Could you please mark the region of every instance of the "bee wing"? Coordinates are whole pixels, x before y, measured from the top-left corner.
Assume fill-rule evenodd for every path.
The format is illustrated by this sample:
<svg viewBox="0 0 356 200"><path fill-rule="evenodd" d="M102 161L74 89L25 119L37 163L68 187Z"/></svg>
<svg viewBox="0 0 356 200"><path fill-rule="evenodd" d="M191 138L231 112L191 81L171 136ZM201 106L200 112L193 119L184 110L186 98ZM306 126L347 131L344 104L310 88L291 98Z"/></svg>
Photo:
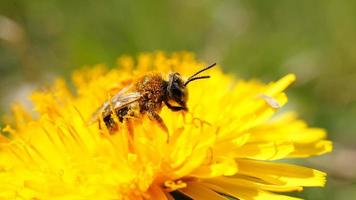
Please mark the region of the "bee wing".
<svg viewBox="0 0 356 200"><path fill-rule="evenodd" d="M123 95L116 98L117 99L112 99L112 105L113 109L118 110L127 106L134 102L138 101L141 97L141 94L138 92L133 92L131 93L123 94ZM110 104L109 102L105 102L105 107L102 112L104 117L108 115L111 114L111 109Z"/></svg>
<svg viewBox="0 0 356 200"><path fill-rule="evenodd" d="M112 97L112 102L115 102L116 101L126 93L132 88L132 84L122 89L116 94Z"/></svg>
<svg viewBox="0 0 356 200"><path fill-rule="evenodd" d="M125 93L127 92L129 87L126 87L120 91L115 95L111 98L111 102L109 101L104 102L102 106L101 106L94 112L92 116L88 122L88 124L91 124L95 122L99 117L102 114L104 117L110 114L111 114L111 104L114 110L118 110L127 106L134 102L138 101L141 97L141 95L139 92L135 92Z"/></svg>

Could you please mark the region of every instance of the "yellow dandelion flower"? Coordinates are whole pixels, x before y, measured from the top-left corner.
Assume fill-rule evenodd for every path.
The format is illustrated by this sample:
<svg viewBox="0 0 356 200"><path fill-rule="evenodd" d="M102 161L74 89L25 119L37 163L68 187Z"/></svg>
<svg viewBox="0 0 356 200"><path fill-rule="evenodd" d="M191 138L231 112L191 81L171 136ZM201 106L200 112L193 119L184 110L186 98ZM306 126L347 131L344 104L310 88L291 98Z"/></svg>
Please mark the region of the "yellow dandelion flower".
<svg viewBox="0 0 356 200"><path fill-rule="evenodd" d="M326 134L324 130L317 128L310 128L293 113L287 113L271 118L278 109L286 103L287 97L283 91L295 80L295 76L290 74L275 82L264 84L256 80L250 81L237 80L225 74L217 67L209 70L210 79L188 84L189 96L188 105L189 113L173 112L164 105L159 113L168 129L168 134L145 115L137 119L132 119L133 127L133 135L125 126L126 122L120 123L117 131L111 132L104 126L99 129L98 122L88 125L87 121L98 107L136 78L151 71L159 71L165 79L169 72L178 72L185 78L202 68L205 64L195 60L193 55L185 52L169 55L159 52L142 54L135 60L127 55L119 59L117 68L110 70L100 65L78 71L73 74L74 91L61 79L57 80L51 88L33 93L31 97L34 105L35 115L21 106L14 106L11 121L1 131L9 137L1 136L0 143L0 199L29 199L33 200L56 199L144 199L167 200L183 195L195 199L226 199L230 197L241 199L296 199L279 193L283 192L302 191L303 187L324 186L326 173L312 169L273 161L286 158L300 158L323 154L332 150L331 141L325 140Z"/></svg>

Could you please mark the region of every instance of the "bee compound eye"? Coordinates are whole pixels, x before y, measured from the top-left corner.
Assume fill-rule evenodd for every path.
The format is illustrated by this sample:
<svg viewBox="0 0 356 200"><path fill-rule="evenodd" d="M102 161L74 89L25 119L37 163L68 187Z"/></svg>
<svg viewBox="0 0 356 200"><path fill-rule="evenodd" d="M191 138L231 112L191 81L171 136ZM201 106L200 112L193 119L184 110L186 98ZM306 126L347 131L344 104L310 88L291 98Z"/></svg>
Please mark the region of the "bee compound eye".
<svg viewBox="0 0 356 200"><path fill-rule="evenodd" d="M173 87L172 90L172 92L174 95L175 96L181 97L183 94L181 90L177 87Z"/></svg>

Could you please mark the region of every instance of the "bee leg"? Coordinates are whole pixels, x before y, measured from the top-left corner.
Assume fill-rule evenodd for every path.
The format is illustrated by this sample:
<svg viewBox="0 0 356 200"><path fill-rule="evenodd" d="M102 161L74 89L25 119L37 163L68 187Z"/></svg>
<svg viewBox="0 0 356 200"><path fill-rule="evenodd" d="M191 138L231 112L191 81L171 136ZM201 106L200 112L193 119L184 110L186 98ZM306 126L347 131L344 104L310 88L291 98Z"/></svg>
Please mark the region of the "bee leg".
<svg viewBox="0 0 356 200"><path fill-rule="evenodd" d="M125 119L127 129L130 137L133 138L134 132L133 126L131 120L128 118Z"/></svg>
<svg viewBox="0 0 356 200"><path fill-rule="evenodd" d="M178 111L185 110L186 112L187 108L183 107L174 106L170 107L167 107L173 111Z"/></svg>
<svg viewBox="0 0 356 200"><path fill-rule="evenodd" d="M169 103L167 102L169 101L165 101L165 103L169 109L171 109L173 111L179 111L183 110L187 111L188 109L185 107L177 106L173 106Z"/></svg>
<svg viewBox="0 0 356 200"><path fill-rule="evenodd" d="M130 119L126 118L125 121L126 126L128 131L128 143L129 147L128 147L130 152L134 152L134 143L133 145L134 141L133 143L134 139L134 132L133 125Z"/></svg>
<svg viewBox="0 0 356 200"><path fill-rule="evenodd" d="M98 119L98 126L99 130L103 129L101 127L101 121L102 120Z"/></svg>
<svg viewBox="0 0 356 200"><path fill-rule="evenodd" d="M157 122L157 123L163 131L167 133L167 143L169 138L168 129L163 120L157 113L152 111L153 112L148 112L148 115L149 119L154 121Z"/></svg>

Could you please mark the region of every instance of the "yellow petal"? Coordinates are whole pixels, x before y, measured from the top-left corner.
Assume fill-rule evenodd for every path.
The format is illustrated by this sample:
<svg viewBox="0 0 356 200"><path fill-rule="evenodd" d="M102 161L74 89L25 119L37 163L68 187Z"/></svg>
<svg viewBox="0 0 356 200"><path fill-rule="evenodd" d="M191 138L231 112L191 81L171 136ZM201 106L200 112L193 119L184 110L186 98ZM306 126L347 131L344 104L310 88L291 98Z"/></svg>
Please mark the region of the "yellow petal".
<svg viewBox="0 0 356 200"><path fill-rule="evenodd" d="M319 141L307 144L294 144L295 148L294 152L287 156L290 157L296 157L300 158L304 157L308 157L316 155L321 155L332 151L333 147L332 142L327 140L323 140Z"/></svg>
<svg viewBox="0 0 356 200"><path fill-rule="evenodd" d="M153 185L148 191L149 194L147 200L168 200L167 196L165 194L159 186L155 185Z"/></svg>
<svg viewBox="0 0 356 200"><path fill-rule="evenodd" d="M288 74L281 79L275 83L270 83L267 89L264 93L272 97L279 93L283 92L286 88L296 80L296 76L293 74Z"/></svg>
<svg viewBox="0 0 356 200"><path fill-rule="evenodd" d="M196 200L208 200L206 199L213 200L226 200L226 198L211 190L210 189L203 186L198 183L191 183L189 184L188 184L187 188L185 188L181 190L180 191L186 195Z"/></svg>
<svg viewBox="0 0 356 200"><path fill-rule="evenodd" d="M284 143L270 142L268 143L248 143L237 149L234 152L237 158L247 158L259 160L274 160L281 159L287 157L290 153L294 152L294 145L291 143Z"/></svg>
<svg viewBox="0 0 356 200"><path fill-rule="evenodd" d="M278 185L270 184L258 179L250 177L237 175L234 177L218 177L204 180L204 182L209 183L216 185L220 185L221 186L226 184L227 185L234 187L244 187L254 189L266 190L276 192L284 192L301 191L303 187L299 186L290 186Z"/></svg>
<svg viewBox="0 0 356 200"><path fill-rule="evenodd" d="M248 131L251 133L250 142L271 141L284 141L302 143L308 143L317 141L321 139L325 138L326 134L325 130L317 128L311 128L307 127L306 123L299 119L297 117L295 113L285 113L269 122L261 125Z"/></svg>
<svg viewBox="0 0 356 200"><path fill-rule="evenodd" d="M252 188L244 187L223 183L219 183L219 185L215 185L210 183L203 183L201 184L209 188L222 194L224 194L243 200L264 200L271 199L276 200L274 199L281 200L298 200L299 198L276 194L269 192L257 189L258 188Z"/></svg>
<svg viewBox="0 0 356 200"><path fill-rule="evenodd" d="M191 176L199 178L211 178L219 176L230 176L236 174L238 171L238 166L234 159L232 158L223 158L225 159L216 160L212 161L212 163L208 165L203 165L198 167L193 171L191 172Z"/></svg>
<svg viewBox="0 0 356 200"><path fill-rule="evenodd" d="M239 166L239 174L245 175L258 178L272 184L290 186L325 186L326 177L325 179L326 174L320 171L304 167L287 164L275 163L258 161L239 159L237 162Z"/></svg>

